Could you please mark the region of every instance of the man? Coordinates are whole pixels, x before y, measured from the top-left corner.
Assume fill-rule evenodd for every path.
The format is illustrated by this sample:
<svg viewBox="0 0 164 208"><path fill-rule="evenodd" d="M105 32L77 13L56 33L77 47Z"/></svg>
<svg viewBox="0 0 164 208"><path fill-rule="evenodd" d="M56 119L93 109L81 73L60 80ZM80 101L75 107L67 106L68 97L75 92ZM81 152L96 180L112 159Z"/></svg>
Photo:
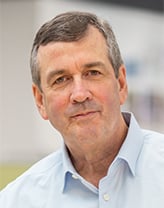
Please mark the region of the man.
<svg viewBox="0 0 164 208"><path fill-rule="evenodd" d="M61 149L45 158L39 162L3 190L0 196L0 207L7 208L15 207L20 208L87 208L109 207L114 208L162 208L164 203L164 135L154 132L141 129L132 114L121 112L120 106L125 102L127 95L127 91L126 72L115 37L111 28L107 22L101 20L94 14L79 12L67 12L56 17L42 26L35 37L31 55L31 67L33 82L33 91L37 107L42 117L50 121L53 126L62 134L64 143Z"/></svg>

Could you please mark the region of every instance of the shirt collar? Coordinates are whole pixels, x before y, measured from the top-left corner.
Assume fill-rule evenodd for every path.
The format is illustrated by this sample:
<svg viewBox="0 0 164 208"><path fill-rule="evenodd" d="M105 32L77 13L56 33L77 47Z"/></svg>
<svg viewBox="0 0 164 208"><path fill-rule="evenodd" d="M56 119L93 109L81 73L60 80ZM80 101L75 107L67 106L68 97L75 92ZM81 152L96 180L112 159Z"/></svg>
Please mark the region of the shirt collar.
<svg viewBox="0 0 164 208"><path fill-rule="evenodd" d="M62 155L63 165L62 180L61 191L63 192L66 185L67 179L67 174L78 175L78 174L75 169L73 165L69 156L67 148L65 144L63 142L62 147Z"/></svg>
<svg viewBox="0 0 164 208"><path fill-rule="evenodd" d="M133 175L134 176L135 176L136 164L141 150L143 145L143 135L141 129L138 124L133 114L131 113L125 113L124 111L123 115L126 122L128 126L128 132L124 142L117 156L117 157L126 161Z"/></svg>
<svg viewBox="0 0 164 208"><path fill-rule="evenodd" d="M133 175L135 176L135 169L137 160L143 144L143 137L142 132L133 114L124 112L123 115L126 122L128 126L128 132L125 140L116 158L117 159L118 158L123 160L126 161ZM75 176L81 177L77 172L72 164L66 147L64 143L63 142L62 149L62 154L63 166L62 181L61 190L63 193L67 180L67 174L71 174Z"/></svg>

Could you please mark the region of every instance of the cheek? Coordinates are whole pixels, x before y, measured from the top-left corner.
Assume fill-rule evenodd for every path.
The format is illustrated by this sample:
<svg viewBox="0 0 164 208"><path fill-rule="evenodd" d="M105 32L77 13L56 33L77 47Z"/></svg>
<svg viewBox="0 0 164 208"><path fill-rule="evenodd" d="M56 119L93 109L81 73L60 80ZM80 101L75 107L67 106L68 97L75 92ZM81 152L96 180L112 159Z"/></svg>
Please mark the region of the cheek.
<svg viewBox="0 0 164 208"><path fill-rule="evenodd" d="M66 104L66 98L65 100L64 96L52 95L51 94L47 100L47 110L49 118L49 119L53 120L52 119L54 120L55 118L57 121L58 117L61 117L64 112L64 111Z"/></svg>
<svg viewBox="0 0 164 208"><path fill-rule="evenodd" d="M108 83L105 84L101 86L101 85L98 86L96 90L96 94L98 95L100 101L101 99L102 101L103 102L111 102L112 98L113 100L113 95L114 95L116 90L115 90L113 85Z"/></svg>
<svg viewBox="0 0 164 208"><path fill-rule="evenodd" d="M102 92L100 93L102 94L99 93L99 99L104 107L105 107L107 112L108 111L110 110L111 111L115 109L119 109L116 107L120 107L120 99L118 90L113 88L111 86L108 88L106 87L105 89L101 89L100 87L99 92Z"/></svg>
<svg viewBox="0 0 164 208"><path fill-rule="evenodd" d="M102 102L106 108L106 109L111 110L117 106L118 100L118 98L116 101L115 96L116 95L105 95L107 96L102 96L101 98Z"/></svg>

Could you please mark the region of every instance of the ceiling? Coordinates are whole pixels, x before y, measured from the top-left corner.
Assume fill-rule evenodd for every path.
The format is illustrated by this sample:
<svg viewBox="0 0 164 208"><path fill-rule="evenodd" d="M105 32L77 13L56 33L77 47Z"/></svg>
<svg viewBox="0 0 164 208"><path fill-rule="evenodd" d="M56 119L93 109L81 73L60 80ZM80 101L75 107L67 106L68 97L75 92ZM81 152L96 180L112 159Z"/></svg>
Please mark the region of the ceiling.
<svg viewBox="0 0 164 208"><path fill-rule="evenodd" d="M164 14L164 0L94 0L94 2L100 2L111 3L115 5L125 6L128 7L132 7L136 8L143 9L155 12L162 13ZM91 1L93 0L89 0Z"/></svg>
<svg viewBox="0 0 164 208"><path fill-rule="evenodd" d="M102 2L107 3L109 3L115 5L123 6L126 7L137 8L146 10L159 13L162 14L164 14L164 0L84 0L82 1L87 1L87 2L89 1L94 3L95 2L104 3ZM20 0L0 0L0 2L5 2L10 1L8 2L18 1L22 1ZM35 1L33 0L28 0L31 1ZM35 0L38 1L40 0Z"/></svg>

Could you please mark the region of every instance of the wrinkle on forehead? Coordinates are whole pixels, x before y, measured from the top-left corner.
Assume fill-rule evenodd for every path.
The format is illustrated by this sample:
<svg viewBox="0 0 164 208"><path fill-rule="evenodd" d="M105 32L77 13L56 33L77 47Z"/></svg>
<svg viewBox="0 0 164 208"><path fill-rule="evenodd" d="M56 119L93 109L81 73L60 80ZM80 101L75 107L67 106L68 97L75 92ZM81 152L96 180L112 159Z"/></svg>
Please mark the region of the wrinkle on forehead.
<svg viewBox="0 0 164 208"><path fill-rule="evenodd" d="M38 52L38 59L41 70L53 70L49 68L46 67L51 65L51 62L53 62L53 67L55 67L60 70L67 69L67 62L64 60L68 60L77 65L76 67L81 67L80 64L85 59L87 64L88 63L97 62L101 62L101 58L98 61L98 57L100 57L104 56L105 55L109 62L107 49L106 41L102 34L100 33L98 29L92 26L91 25L88 29L87 35L86 35L81 39L77 41L69 42L51 42L44 46L40 46ZM86 53L89 51L90 49L90 53ZM96 54L96 61L95 58L95 54ZM54 65L57 63L57 66Z"/></svg>

